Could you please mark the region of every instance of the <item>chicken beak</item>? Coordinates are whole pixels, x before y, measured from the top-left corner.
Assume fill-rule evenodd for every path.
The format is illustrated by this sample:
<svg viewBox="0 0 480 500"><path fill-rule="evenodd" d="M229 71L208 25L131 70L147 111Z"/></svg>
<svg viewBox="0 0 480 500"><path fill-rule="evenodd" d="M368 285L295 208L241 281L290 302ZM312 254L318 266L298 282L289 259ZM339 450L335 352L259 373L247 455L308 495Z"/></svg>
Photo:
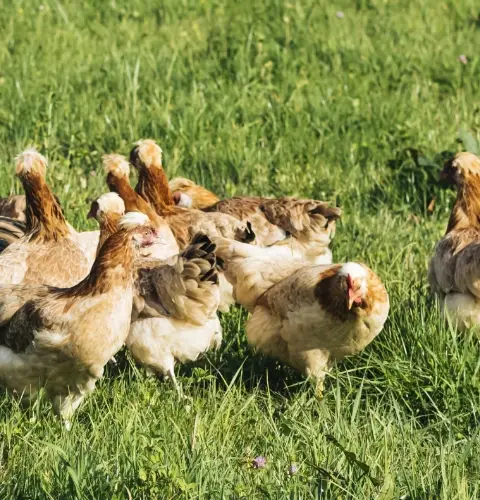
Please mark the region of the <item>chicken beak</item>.
<svg viewBox="0 0 480 500"><path fill-rule="evenodd" d="M350 289L349 288L348 295L348 310L351 310L355 301L355 297L353 291Z"/></svg>
<svg viewBox="0 0 480 500"><path fill-rule="evenodd" d="M352 279L350 275L347 278L347 302L348 310L350 311L354 305L361 305L362 299L359 288L355 289L355 283Z"/></svg>

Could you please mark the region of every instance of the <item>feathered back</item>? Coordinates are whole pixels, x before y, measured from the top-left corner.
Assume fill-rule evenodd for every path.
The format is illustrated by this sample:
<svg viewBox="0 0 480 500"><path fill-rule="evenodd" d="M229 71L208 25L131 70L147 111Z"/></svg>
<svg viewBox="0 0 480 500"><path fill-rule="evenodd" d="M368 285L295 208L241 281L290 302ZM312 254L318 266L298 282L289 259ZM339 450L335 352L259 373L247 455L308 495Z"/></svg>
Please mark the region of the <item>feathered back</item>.
<svg viewBox="0 0 480 500"><path fill-rule="evenodd" d="M146 317L151 316L151 311L155 311L155 315L171 317L198 325L204 324L217 310L219 305L220 295L218 284L217 263L215 253L216 247L206 235L197 234L185 251L181 253L174 265L163 265L153 268L147 268L139 270L138 290L144 301L144 310L139 312Z"/></svg>
<svg viewBox="0 0 480 500"><path fill-rule="evenodd" d="M291 197L284 197L277 199L266 200L261 203L260 208L265 215L268 221L280 227L289 233L294 234L301 232L312 224L312 219L320 219L326 225L337 220L341 215L341 209L335 207L331 207L328 203L314 200L308 200L298 199Z"/></svg>

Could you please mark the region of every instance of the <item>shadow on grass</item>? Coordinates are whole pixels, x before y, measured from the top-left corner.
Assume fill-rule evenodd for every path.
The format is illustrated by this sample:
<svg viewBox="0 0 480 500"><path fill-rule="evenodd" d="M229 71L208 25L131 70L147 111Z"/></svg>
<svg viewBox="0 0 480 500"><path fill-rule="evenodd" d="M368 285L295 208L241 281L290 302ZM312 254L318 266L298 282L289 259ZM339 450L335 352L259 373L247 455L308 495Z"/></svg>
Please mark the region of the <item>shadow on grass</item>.
<svg viewBox="0 0 480 500"><path fill-rule="evenodd" d="M381 205L400 206L407 204L410 212L412 213L425 215L433 211L436 199L445 204L449 195L440 185L438 181L439 174L445 162L453 156L454 152L446 150L428 157L419 149L411 147L402 150L393 158L387 161L387 180L381 185L375 185L367 198L373 206Z"/></svg>

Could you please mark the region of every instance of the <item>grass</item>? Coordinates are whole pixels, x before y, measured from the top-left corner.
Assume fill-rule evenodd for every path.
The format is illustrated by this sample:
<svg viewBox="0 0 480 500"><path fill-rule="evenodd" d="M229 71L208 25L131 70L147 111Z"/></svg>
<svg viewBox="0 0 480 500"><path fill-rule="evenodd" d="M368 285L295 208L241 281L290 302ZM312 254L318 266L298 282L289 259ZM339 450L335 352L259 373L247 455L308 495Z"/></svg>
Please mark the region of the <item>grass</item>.
<svg viewBox="0 0 480 500"><path fill-rule="evenodd" d="M71 432L65 432L47 402L24 410L3 393L0 400L0 498L294 498L462 499L480 497L479 423L480 395L478 341L473 334L462 336L442 324L426 284L426 267L434 244L444 231L453 195L439 189L434 181L444 151L457 151L459 130L466 148L474 144L480 125L478 98L480 77L478 4L472 0L427 0L423 2L372 0L235 2L231 0L100 1L6 0L0 15L0 195L22 191L13 176L12 157L33 141L50 160L49 181L61 200L69 220L79 228L94 228L85 220L89 200L106 190L99 157L105 152L127 153L134 139L152 137L164 148L168 173L189 176L225 196L250 193L269 195L291 194L326 199L343 207L345 213L334 243L335 260L362 260L374 268L386 283L391 299L391 314L383 332L362 355L340 364L329 379L324 400L316 400L311 387L290 369L254 355L246 345L244 330L245 313L237 309L222 318L226 336L222 350L193 365L177 368L190 403L179 402L170 385L149 378L124 355L79 412ZM267 467L258 471L248 465L258 454L267 457ZM293 477L287 471L292 462L300 466ZM427 207L435 196L433 214ZM466 54L467 65L457 58Z"/></svg>

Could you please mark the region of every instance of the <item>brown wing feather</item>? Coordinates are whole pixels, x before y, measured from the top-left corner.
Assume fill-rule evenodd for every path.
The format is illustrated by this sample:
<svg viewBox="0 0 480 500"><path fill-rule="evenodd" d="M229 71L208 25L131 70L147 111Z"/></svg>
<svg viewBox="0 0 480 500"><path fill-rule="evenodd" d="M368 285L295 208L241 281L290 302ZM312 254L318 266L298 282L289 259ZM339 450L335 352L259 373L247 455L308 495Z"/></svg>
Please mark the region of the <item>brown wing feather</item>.
<svg viewBox="0 0 480 500"><path fill-rule="evenodd" d="M17 220L24 222L26 219L25 213L26 209L26 199L25 195L14 195L0 200L0 216L11 218Z"/></svg>
<svg viewBox="0 0 480 500"><path fill-rule="evenodd" d="M289 234L302 238L306 241L310 239L315 239L315 234L324 232L329 223L334 221L341 216L341 210L335 207L330 207L327 203L309 199L298 199L291 197L284 197L275 199L256 197L237 197L223 200L205 210L211 212L217 211L231 215L243 221L249 221L256 235L257 241L260 246L269 246L285 240Z"/></svg>
<svg viewBox="0 0 480 500"><path fill-rule="evenodd" d="M455 271L454 276L454 287L452 291L458 291L462 293L470 292L473 295L480 300L480 241L467 245L467 246L458 252L453 259Z"/></svg>
<svg viewBox="0 0 480 500"><path fill-rule="evenodd" d="M38 298L43 297L47 294L48 287L44 285L35 286L15 285L0 285L0 325L4 324L11 319L14 314L27 302Z"/></svg>
<svg viewBox="0 0 480 500"><path fill-rule="evenodd" d="M474 228L470 228L464 230L456 231L452 231L446 234L437 244L429 265L428 278L429 283L435 293L444 295L452 291L465 291L469 289L469 284L470 280L469 273L476 274L476 263L471 261L479 251L480 231Z"/></svg>
<svg viewBox="0 0 480 500"><path fill-rule="evenodd" d="M321 222L323 223L323 229L328 222L337 220L341 215L341 209L329 206L328 203L315 200L302 199L298 199L290 197L285 197L277 199L265 200L260 207L268 221L280 227L284 230L294 235Z"/></svg>
<svg viewBox="0 0 480 500"><path fill-rule="evenodd" d="M174 265L165 265L147 269L140 269L137 284L138 293L144 298L143 311L139 311L142 316L170 316L197 324L201 324L218 308L218 294L214 293L213 287L218 287L218 277L216 269L215 246L207 236L199 234L194 239L191 244L179 257Z"/></svg>

